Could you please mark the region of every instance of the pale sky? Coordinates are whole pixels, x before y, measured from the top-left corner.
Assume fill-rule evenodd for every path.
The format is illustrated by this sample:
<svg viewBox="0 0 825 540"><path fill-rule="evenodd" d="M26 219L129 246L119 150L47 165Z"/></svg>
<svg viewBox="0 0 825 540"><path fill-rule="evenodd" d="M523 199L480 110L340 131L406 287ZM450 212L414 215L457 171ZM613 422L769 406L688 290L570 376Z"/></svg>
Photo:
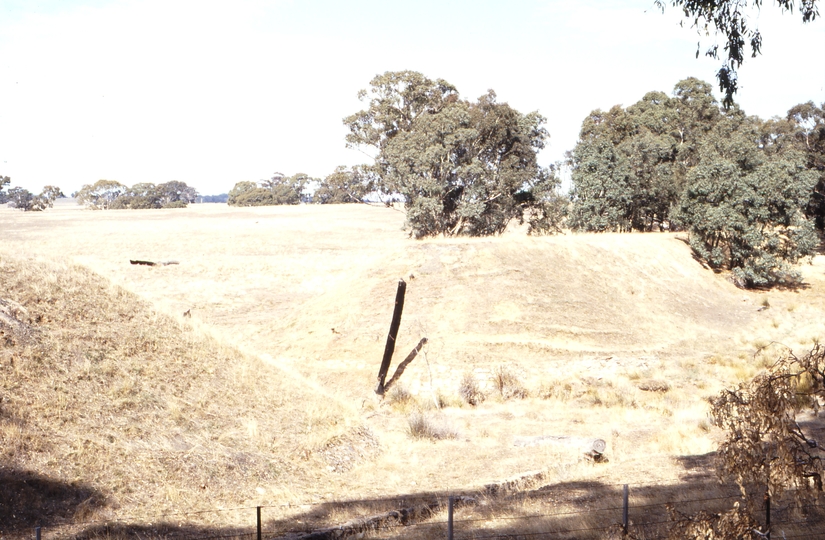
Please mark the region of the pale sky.
<svg viewBox="0 0 825 540"><path fill-rule="evenodd" d="M464 98L474 99L490 89L521 112L537 110L546 117L551 138L539 161L546 166L574 147L583 118L593 109L632 104L652 89L671 93L676 81L692 75L714 84L720 62L695 56L697 33L687 25L680 29L678 11L670 7L663 16L651 0L573 2L560 0L495 2L490 1L292 0L212 2L204 0L77 1L0 0L0 175L11 176L12 184L37 192L46 184L60 186L67 194L102 178L125 183L183 181L207 195L227 192L237 181L267 179L275 171L324 177L338 166L365 162L365 155L345 148L343 118L363 108L356 95L378 73L407 69L452 82ZM821 18L805 26L797 14L783 14L767 0L756 22L764 37L763 56L747 59L740 73L740 91L736 99L747 113L766 118L783 114L795 104L806 101L825 102L825 24Z"/></svg>

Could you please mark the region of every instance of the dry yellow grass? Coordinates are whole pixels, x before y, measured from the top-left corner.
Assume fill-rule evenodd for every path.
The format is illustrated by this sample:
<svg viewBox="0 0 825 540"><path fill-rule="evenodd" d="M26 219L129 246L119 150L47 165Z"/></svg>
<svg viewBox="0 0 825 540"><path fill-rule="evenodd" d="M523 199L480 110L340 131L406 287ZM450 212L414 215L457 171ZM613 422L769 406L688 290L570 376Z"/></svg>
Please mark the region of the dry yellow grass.
<svg viewBox="0 0 825 540"><path fill-rule="evenodd" d="M26 367L41 386L17 408L39 407L51 419L62 414L73 419L46 450L32 450L32 432L12 422L3 428L23 466L44 475L79 482L107 496L99 511L103 517L233 505L333 501L334 516L313 515L314 523L333 523L352 510L343 500L394 500L363 505L369 512L392 508L396 496L469 491L532 471L545 471L547 484L605 486L627 483L677 485L694 472L684 464L715 449L715 432L707 424L705 398L762 370L764 357L753 357L760 347L775 341L800 349L825 334L825 260L803 268L809 288L797 291L744 292L694 261L687 246L673 235L570 235L533 239L516 230L497 238L412 241L402 232L402 213L366 206L237 208L206 204L175 211L85 211L65 204L37 216L0 208L0 256L17 279L15 289L0 287L0 298L33 287L21 304L50 288L71 296L84 288L60 280L94 281L100 293L86 300L91 308L118 314L107 333L115 352L95 363L92 325L78 338L59 321L49 335L60 351L49 362L69 362L51 387L35 377L43 368ZM395 363L425 335L430 342L398 383L412 397L402 405L378 402L373 391L399 276L409 283ZM609 464L591 465L572 452L546 447L513 447L513 438L534 435L598 436L608 441ZM409 438L408 416L417 410L434 415L437 407L459 437L437 441ZM201 457L191 468L167 471L152 450L171 447L187 428ZM230 473L216 466L238 451L281 466L278 475ZM494 376L503 365L521 382L528 397L506 399L495 389ZM466 373L472 373L487 399L475 408L462 403L459 390ZM204 518L224 528L249 523L248 515L225 513ZM100 370L97 386L69 382L76 370ZM79 419L82 395L110 412ZM128 259L179 260L179 265L160 267L131 266ZM204 478L218 477L223 488L205 492L197 487ZM108 431L118 424L116 451L107 449ZM145 482L138 495L122 491L135 482ZM111 464L118 472L113 479L102 473ZM81 354L90 360L60 360ZM170 340L172 349L153 350ZM159 331L174 337L158 341ZM16 385L7 395L24 392Z"/></svg>

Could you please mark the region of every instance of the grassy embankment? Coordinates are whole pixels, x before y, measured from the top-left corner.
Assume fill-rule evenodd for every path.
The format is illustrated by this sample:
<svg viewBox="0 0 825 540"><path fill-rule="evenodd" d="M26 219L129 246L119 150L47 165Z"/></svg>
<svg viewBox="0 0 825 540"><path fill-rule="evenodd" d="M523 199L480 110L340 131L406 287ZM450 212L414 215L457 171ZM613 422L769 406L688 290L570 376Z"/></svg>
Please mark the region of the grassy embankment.
<svg viewBox="0 0 825 540"><path fill-rule="evenodd" d="M411 241L400 231L401 217L390 211L364 207L233 209L215 206L171 212L87 212L62 207L38 216L0 210L4 238L0 295L32 329L29 336L3 348L2 464L8 489L28 510L5 522L17 533L44 514L54 523L131 517L127 522L141 527L168 513L264 504L283 527L340 523L360 514L395 508L397 496L467 491L540 469L543 483L560 489L553 507L578 509L624 482L674 487L669 497L706 466L717 435L706 421L706 397L757 372L767 359L752 354L774 340L800 349L822 334L825 307L821 257L806 272L807 290L743 293L693 260L686 245L671 235L578 235L532 239L513 233L494 239ZM410 285L395 363L424 335L431 342L402 377L398 390L381 403L371 393L389 318L396 279L404 276ZM565 449L513 447L515 436L549 435L598 436L608 441L609 464L591 465ZM195 533L250 525L248 510L170 517ZM501 528L496 519L547 509L547 499L461 510L482 520L480 528ZM415 412L453 438L438 441L410 439L408 417ZM460 384L472 380L487 399L474 408L461 401ZM134 267L129 258L180 260L175 267ZM597 517L580 522L535 526L581 528ZM507 377L514 391L502 393L495 383ZM47 262L67 257L84 267ZM703 479L693 488L715 492ZM282 504L320 504L290 509ZM592 495L575 494L584 485Z"/></svg>

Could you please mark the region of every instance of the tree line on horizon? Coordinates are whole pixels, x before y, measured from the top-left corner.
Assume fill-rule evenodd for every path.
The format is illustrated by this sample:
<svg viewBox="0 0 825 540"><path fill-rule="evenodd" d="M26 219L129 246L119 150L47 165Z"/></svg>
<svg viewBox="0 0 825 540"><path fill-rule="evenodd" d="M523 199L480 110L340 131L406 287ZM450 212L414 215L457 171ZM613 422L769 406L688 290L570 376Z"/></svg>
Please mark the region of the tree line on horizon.
<svg viewBox="0 0 825 540"><path fill-rule="evenodd" d="M340 167L322 180L302 173L289 176L277 172L268 180L238 182L226 196L229 205L248 206L311 203L358 203L371 200L404 202L411 237L500 234L514 220L528 225L528 234L553 234L561 231L614 232L688 231L692 250L708 267L732 271L738 286L753 287L794 284L799 278L790 266L814 253L825 224L825 107L809 102L793 106L785 117L765 120L746 114L736 103L718 104L708 83L691 77L678 82L671 96L654 90L631 106L592 111L583 121L577 144L564 163L542 168L536 160L549 135L538 112L524 114L499 100L492 89L474 101L461 98L457 88L442 79L432 80L417 72L405 71L377 75L358 96L369 106L343 120L348 129L346 146L371 150L373 162L351 167ZM74 193L80 204L102 209L179 208L198 200L197 191L183 182L139 183L130 188L113 180L101 180ZM59 189L50 187L40 196L22 195L19 187L2 194L8 178L0 182L0 197L14 195L13 206L33 210L45 208ZM569 166L573 186L568 194L561 193L558 166Z"/></svg>

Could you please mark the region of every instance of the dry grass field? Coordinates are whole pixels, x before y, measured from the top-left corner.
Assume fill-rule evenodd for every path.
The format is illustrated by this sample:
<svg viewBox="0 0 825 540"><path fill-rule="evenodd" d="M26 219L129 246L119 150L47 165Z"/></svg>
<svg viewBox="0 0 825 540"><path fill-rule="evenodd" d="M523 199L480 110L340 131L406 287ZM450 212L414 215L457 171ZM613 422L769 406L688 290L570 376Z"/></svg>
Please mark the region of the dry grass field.
<svg viewBox="0 0 825 540"><path fill-rule="evenodd" d="M337 525L356 517L391 510L435 494L478 493L484 486L531 475L545 497L524 497L459 509L456 519L475 520L480 535L509 530L517 516L618 505L620 484L632 484L639 503L729 492L713 481L710 457L719 436L707 421L707 398L763 370L778 342L800 352L825 335L825 256L801 267L806 286L792 291L743 292L693 259L688 245L676 234L566 235L533 238L516 228L497 238L410 240L402 229L404 214L391 209L356 205L240 208L206 204L178 210L88 211L63 201L39 215L0 207L0 300L8 301L31 332L0 349L0 467L7 510L0 510L0 537L25 536L43 515L54 534L102 534L101 523L117 520L144 535L228 533L254 523L249 507L264 505L269 528L280 531ZM399 278L407 280L407 298L392 368L425 336L429 342L383 401L373 393ZM514 446L516 438L550 435L603 438L609 463L592 463L564 446ZM530 522L535 531L584 529L615 523L614 516ZM415 416L443 439L410 436L410 418ZM484 400L472 407L462 397L461 387L472 387ZM179 262L168 266L131 266L130 259ZM425 537L420 530L383 532L383 536Z"/></svg>

